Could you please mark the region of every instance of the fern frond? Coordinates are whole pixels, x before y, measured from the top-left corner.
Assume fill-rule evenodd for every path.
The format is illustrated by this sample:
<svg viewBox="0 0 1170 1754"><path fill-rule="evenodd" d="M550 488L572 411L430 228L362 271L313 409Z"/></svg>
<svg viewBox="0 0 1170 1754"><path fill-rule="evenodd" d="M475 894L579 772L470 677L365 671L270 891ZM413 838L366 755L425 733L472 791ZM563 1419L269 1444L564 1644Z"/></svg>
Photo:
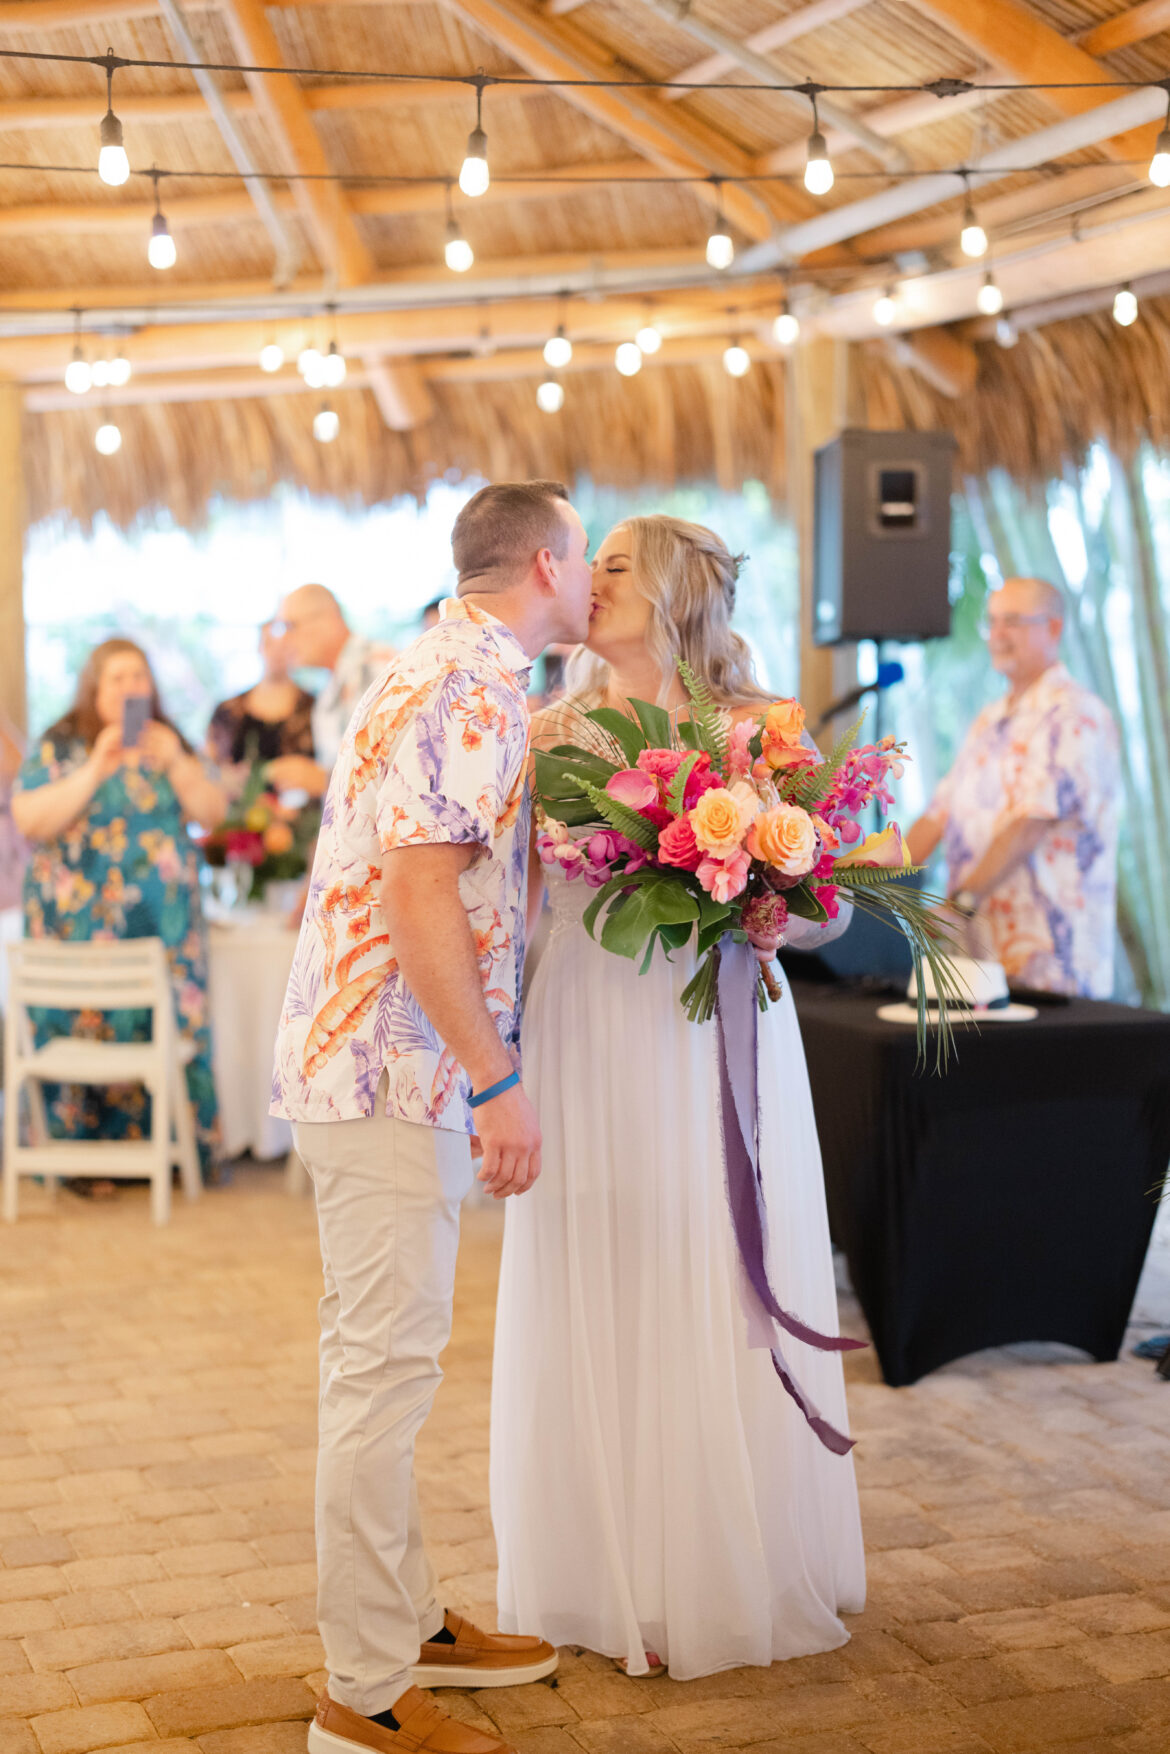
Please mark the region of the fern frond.
<svg viewBox="0 0 1170 1754"><path fill-rule="evenodd" d="M837 738L828 757L805 775L798 777L790 792L790 801L808 809L827 795L836 776L859 737L865 718L864 714Z"/></svg>
<svg viewBox="0 0 1170 1754"><path fill-rule="evenodd" d="M691 701L693 722L699 747L707 752L714 768L721 773L725 772L728 752L728 730L707 684L696 677L688 663L679 656L676 661L680 677Z"/></svg>
<svg viewBox="0 0 1170 1754"><path fill-rule="evenodd" d="M645 851L652 852L657 850L659 836L656 827L634 809L614 798L603 790L586 781L583 785L583 789L605 821L616 831L624 835Z"/></svg>
<svg viewBox="0 0 1170 1754"><path fill-rule="evenodd" d="M665 801L666 807L672 814L677 815L682 811L685 798L686 785L699 757L699 751L693 751L687 755L679 767L671 784Z"/></svg>

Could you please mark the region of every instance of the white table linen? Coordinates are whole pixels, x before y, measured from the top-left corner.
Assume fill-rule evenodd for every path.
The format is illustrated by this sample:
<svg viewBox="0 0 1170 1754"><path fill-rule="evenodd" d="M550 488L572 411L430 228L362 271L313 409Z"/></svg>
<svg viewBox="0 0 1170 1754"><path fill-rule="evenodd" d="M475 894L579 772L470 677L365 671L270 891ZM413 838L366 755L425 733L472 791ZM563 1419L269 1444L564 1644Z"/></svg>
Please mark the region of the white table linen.
<svg viewBox="0 0 1170 1754"><path fill-rule="evenodd" d="M285 1121L269 1116L274 1043L298 934L285 925L283 914L250 907L216 916L209 925L210 1001L214 1070L219 1099L223 1156L234 1157L249 1149L259 1159L283 1158L292 1148L291 1126Z"/></svg>

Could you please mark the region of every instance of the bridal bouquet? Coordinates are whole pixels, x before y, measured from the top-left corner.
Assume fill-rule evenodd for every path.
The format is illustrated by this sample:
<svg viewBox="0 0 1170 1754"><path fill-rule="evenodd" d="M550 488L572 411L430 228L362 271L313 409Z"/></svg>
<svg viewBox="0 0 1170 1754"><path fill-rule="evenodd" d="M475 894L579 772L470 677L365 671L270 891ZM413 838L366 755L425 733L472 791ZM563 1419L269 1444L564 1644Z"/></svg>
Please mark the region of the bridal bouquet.
<svg viewBox="0 0 1170 1754"><path fill-rule="evenodd" d="M909 942L917 973L927 960L940 997L955 988L943 934L930 913L934 900L901 881L912 871L897 824L865 837L858 817L873 802L884 814L893 801L888 782L902 774L906 749L889 736L875 745L855 747L860 722L823 758L804 740L804 709L795 699L779 699L730 731L706 688L681 660L678 667L692 706L686 717L634 699L631 717L610 707L581 712L584 744L563 744L535 755L537 795L548 825L536 840L539 856L599 891L585 913L585 926L609 951L649 964L658 943L668 955L697 936L698 969L681 998L691 1021L707 1021L715 1009L721 939L774 945L792 916L823 923L837 915L841 896L903 931ZM769 967L762 966L757 985L761 1010L781 992ZM950 1042L944 1005L939 1008L939 1061L944 1062ZM919 1036L925 1039L924 981L919 977Z"/></svg>

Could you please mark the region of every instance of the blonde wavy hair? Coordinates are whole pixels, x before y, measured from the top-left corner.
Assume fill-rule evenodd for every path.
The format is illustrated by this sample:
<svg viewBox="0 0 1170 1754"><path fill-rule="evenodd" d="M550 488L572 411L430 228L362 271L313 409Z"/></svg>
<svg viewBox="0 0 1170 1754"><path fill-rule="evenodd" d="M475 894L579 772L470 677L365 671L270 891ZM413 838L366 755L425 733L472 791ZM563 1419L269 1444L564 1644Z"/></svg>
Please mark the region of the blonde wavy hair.
<svg viewBox="0 0 1170 1754"><path fill-rule="evenodd" d="M721 706L770 698L755 680L749 646L731 627L740 557L733 557L721 538L706 527L664 514L630 517L619 526L628 532L632 582L651 606L646 642L661 674L659 701L663 701L677 674L676 658L683 658ZM609 681L610 666L582 646L571 656L566 675L567 693L587 701L604 695Z"/></svg>

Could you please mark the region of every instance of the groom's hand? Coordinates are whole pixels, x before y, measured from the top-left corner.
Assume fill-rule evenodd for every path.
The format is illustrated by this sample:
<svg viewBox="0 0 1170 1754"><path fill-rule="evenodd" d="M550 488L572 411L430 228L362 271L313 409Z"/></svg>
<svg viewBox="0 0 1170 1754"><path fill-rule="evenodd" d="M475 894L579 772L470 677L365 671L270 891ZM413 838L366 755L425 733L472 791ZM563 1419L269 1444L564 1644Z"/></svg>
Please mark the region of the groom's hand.
<svg viewBox="0 0 1170 1754"><path fill-rule="evenodd" d="M483 1148L483 1160L477 1177L496 1199L525 1192L539 1176L541 1165L541 1133L536 1114L522 1086L515 1086L475 1110L477 1132Z"/></svg>

